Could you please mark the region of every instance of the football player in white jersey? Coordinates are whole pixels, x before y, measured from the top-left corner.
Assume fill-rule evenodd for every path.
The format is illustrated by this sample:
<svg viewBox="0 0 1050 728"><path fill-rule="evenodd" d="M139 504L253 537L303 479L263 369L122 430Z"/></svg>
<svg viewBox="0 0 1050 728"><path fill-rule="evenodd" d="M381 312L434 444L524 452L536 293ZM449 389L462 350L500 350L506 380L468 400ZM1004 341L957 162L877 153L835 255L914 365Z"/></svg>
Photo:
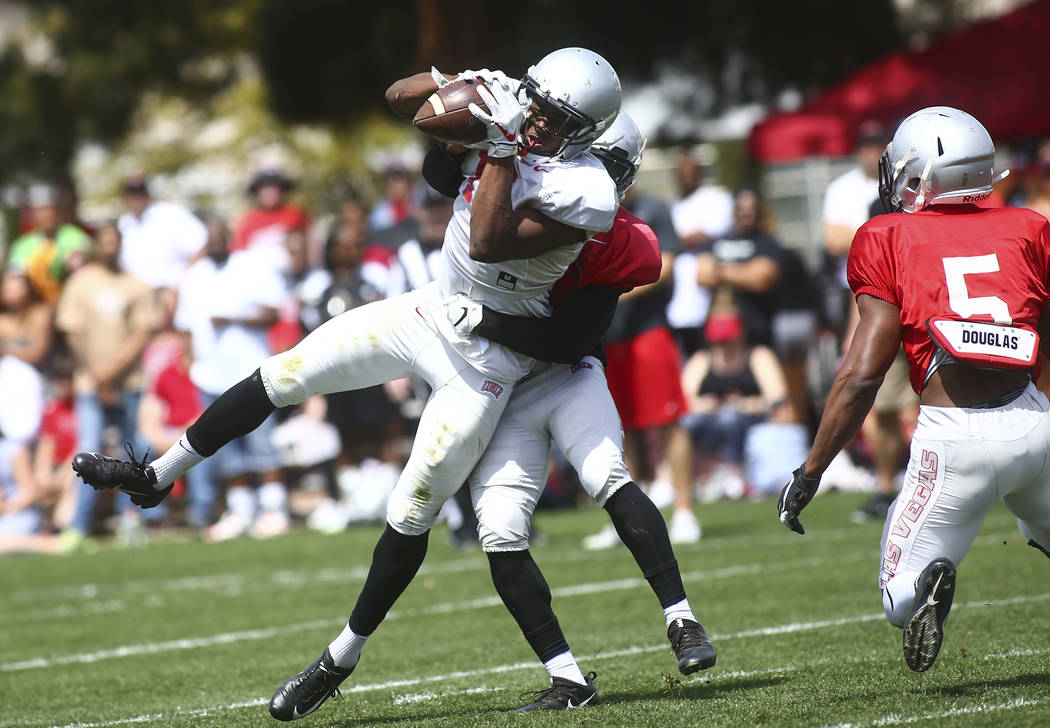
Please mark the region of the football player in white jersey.
<svg viewBox="0 0 1050 728"><path fill-rule="evenodd" d="M419 290L353 309L325 323L292 349L267 359L258 370L219 397L166 453L151 463L119 460L94 453L77 453L72 467L91 487L123 490L141 507L155 507L169 492L175 479L228 441L257 427L275 408L298 404L309 396L366 387L413 374L425 379L433 390L421 417L409 460L388 503L387 526L376 547L369 573L346 627L313 664L280 686L270 702L270 713L279 720L294 720L315 711L353 671L364 643L411 580L425 556L429 531L443 502L462 485L490 439L517 379L529 372L535 360L494 343L455 330L444 300L458 293L466 295L504 313L539 317L551 313L547 292L593 233L610 229L618 206L615 185L587 148L618 114L622 90L614 69L599 55L582 48L565 48L547 55L519 83L498 72L464 72L485 82L488 113L475 110L489 134L477 147L472 175L464 183L442 250L444 265L440 280ZM437 88L440 81L428 73L394 83L385 97L393 110L409 118Z"/></svg>

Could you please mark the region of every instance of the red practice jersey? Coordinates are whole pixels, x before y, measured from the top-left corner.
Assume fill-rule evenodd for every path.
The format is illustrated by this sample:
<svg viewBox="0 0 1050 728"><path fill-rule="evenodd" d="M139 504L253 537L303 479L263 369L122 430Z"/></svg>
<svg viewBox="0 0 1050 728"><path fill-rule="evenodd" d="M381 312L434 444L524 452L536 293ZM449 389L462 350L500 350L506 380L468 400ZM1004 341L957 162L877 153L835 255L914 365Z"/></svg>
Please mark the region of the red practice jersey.
<svg viewBox="0 0 1050 728"><path fill-rule="evenodd" d="M556 316L560 304L569 293L591 285L603 285L626 292L638 286L652 283L658 280L661 270L661 254L657 237L649 225L621 206L618 210L612 227L609 231L595 235L585 243L579 255L553 287L551 293L552 306Z"/></svg>
<svg viewBox="0 0 1050 728"><path fill-rule="evenodd" d="M920 394L936 346L926 326L932 317L949 317L977 322L992 322L1037 332L1041 308L1050 297L1050 226L1042 215L1023 208L981 209L970 205L936 206L913 214L899 213L876 216L863 225L856 234L848 256L847 277L854 295L868 294L899 307L904 347L910 366L910 379L913 389Z"/></svg>

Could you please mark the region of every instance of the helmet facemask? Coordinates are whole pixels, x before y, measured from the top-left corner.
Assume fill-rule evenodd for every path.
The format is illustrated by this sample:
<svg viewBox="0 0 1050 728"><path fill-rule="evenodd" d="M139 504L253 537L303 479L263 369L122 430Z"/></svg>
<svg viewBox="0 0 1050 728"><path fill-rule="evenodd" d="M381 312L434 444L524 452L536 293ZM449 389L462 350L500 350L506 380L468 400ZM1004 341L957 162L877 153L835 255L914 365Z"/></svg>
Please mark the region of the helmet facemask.
<svg viewBox="0 0 1050 728"><path fill-rule="evenodd" d="M618 147L614 147L610 149L592 147L591 152L600 160L615 183L618 194L621 200L625 197L627 192L634 183L637 170L636 165L629 159L626 151Z"/></svg>
<svg viewBox="0 0 1050 728"><path fill-rule="evenodd" d="M522 102L529 102L529 108L521 132L524 153L541 153L532 151L533 144L523 134L532 123L540 134L552 137L558 141L557 147L547 155L553 158L563 157L570 158L587 148L596 137L597 127L596 122L572 107L560 101L541 89L536 80L527 73L522 80L521 92L525 97ZM547 122L542 127L534 124L532 105L535 104ZM579 149L573 154L567 153Z"/></svg>

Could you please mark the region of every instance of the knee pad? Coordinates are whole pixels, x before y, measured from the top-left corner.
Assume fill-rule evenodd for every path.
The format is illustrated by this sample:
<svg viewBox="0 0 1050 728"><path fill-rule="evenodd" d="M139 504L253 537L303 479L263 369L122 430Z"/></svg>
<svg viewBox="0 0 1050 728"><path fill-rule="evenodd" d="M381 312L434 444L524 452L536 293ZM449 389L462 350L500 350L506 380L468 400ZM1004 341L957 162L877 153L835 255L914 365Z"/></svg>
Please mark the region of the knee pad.
<svg viewBox="0 0 1050 728"><path fill-rule="evenodd" d="M625 484L632 480L624 462L622 452L612 441L606 441L586 457L579 471L580 480L584 489L597 503L600 507L604 506L609 497Z"/></svg>
<svg viewBox="0 0 1050 728"><path fill-rule="evenodd" d="M260 372L267 395L275 406L282 407L297 405L306 400L311 395L306 390L302 372L303 357L293 349L269 357L260 367Z"/></svg>

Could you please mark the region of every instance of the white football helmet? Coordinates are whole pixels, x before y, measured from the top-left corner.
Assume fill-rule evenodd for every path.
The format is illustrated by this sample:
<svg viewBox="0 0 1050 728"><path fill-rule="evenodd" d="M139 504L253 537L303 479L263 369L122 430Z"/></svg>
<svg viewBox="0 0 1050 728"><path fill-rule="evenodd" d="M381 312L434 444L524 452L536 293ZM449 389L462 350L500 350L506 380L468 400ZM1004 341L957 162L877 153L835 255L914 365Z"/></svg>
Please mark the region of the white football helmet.
<svg viewBox="0 0 1050 728"><path fill-rule="evenodd" d="M532 101L552 107L564 117L554 128L548 127L548 131L561 141L559 147L551 156L570 159L584 152L591 144L611 123L619 111L622 97L620 81L613 67L601 56L587 49L572 47L551 52L529 69L522 79L522 103L526 106Z"/></svg>
<svg viewBox="0 0 1050 728"><path fill-rule="evenodd" d="M935 204L966 204L986 199L991 195L992 185L1009 174L1009 169L995 176L993 168L995 149L989 134L977 119L965 112L951 107L937 106L922 109L908 116L898 127L879 163L879 194L887 211L913 213Z"/></svg>
<svg viewBox="0 0 1050 728"><path fill-rule="evenodd" d="M614 181L621 201L635 181L635 177L642 160L642 154L646 140L631 117L624 112L620 112L609 127L592 144L591 151L603 164Z"/></svg>

